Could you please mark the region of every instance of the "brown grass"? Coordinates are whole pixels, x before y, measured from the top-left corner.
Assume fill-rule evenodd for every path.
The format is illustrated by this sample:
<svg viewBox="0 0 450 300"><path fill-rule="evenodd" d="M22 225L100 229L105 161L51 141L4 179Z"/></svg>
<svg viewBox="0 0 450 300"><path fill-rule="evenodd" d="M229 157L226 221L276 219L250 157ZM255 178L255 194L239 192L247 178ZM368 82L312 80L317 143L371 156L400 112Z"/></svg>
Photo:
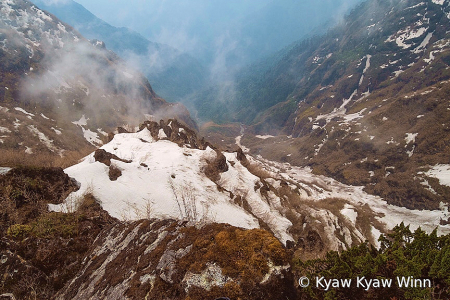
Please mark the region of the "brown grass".
<svg viewBox="0 0 450 300"><path fill-rule="evenodd" d="M65 151L62 157L53 153L47 152L42 152L34 154L27 154L21 151L20 152L13 150L9 149L1 151L0 160L0 166L5 167L27 166L46 167L60 167L64 169L77 163L82 158L86 156L94 150L90 147L86 147L75 151Z"/></svg>

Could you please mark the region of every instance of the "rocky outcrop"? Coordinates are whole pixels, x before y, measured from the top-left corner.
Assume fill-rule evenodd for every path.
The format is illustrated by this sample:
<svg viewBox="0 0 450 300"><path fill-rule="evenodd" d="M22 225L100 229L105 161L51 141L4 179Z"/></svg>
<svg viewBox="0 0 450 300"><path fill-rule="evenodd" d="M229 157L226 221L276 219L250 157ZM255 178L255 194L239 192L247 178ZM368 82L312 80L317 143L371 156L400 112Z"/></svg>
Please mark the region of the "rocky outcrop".
<svg viewBox="0 0 450 300"><path fill-rule="evenodd" d="M99 232L117 221L101 208L96 199L89 195L85 195L80 201L78 211L63 213L48 212L47 207L48 203L60 203L72 191L78 188L77 184L72 180L60 168L41 168L21 167L10 171L5 175L0 177L0 204L2 208L0 215L0 295L5 299L49 299L70 279L79 271L81 262Z"/></svg>
<svg viewBox="0 0 450 300"><path fill-rule="evenodd" d="M156 140L165 139L173 142L181 146L185 145L193 149L198 149L203 150L208 147L215 149L215 147L209 143L203 138L198 138L196 132L176 119L169 119L166 121L162 120L161 119L159 123L154 121L147 121L139 126L139 131L146 128L151 132L152 137Z"/></svg>
<svg viewBox="0 0 450 300"><path fill-rule="evenodd" d="M296 294L289 264L289 255L278 240L265 230L245 230L222 224L211 224L199 228L188 226L187 222L145 220L127 224L118 224L108 231L102 232L95 241L77 276L57 294L55 299L213 299L225 296L231 299L287 299L294 299Z"/></svg>
<svg viewBox="0 0 450 300"><path fill-rule="evenodd" d="M212 181L216 182L221 179L220 178L220 174L229 170L226 158L222 152L218 150L216 150L216 157L214 160L206 162L208 163L204 171L207 177L211 179Z"/></svg>
<svg viewBox="0 0 450 300"><path fill-rule="evenodd" d="M108 152L103 149L99 149L94 152L94 157L95 161L97 161L103 163L108 166L111 166L111 159L112 159L120 161L127 163L131 163L130 162L129 160L125 160L120 158L115 155Z"/></svg>

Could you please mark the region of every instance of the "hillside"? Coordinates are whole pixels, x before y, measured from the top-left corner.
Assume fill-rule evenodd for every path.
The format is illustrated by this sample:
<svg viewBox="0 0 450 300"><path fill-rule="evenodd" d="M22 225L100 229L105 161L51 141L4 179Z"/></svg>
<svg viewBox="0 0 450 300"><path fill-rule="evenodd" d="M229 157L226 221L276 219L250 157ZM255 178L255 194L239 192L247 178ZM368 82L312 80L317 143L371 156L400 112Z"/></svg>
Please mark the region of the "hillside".
<svg viewBox="0 0 450 300"><path fill-rule="evenodd" d="M146 122L140 126L138 132L125 132L114 135L111 141L86 157L79 163L64 170L79 183L79 189L68 196L64 204L50 206L51 211L73 211L85 194L92 194L112 217L127 221L145 218L176 219L197 223L225 223L246 229L261 228L268 230L285 245L298 248L300 257L317 256L329 250L339 251L368 240L375 245L380 234L388 231L402 221L415 228L419 226L431 232L441 220L447 220L450 216L446 209L430 211L415 211L389 205L380 198L364 193L361 188L348 186L328 178L311 174L310 170L276 163L259 158L247 157L241 150L226 152L221 151L203 139L199 139L193 131L174 120L158 122ZM320 243L319 247L306 250L303 241L314 235L315 243ZM439 233L447 233L449 226L439 226Z"/></svg>
<svg viewBox="0 0 450 300"><path fill-rule="evenodd" d="M347 184L364 185L367 192L380 195L390 203L411 208L438 208L440 202L448 202L450 189L435 178L427 175L427 171L440 164L448 164L449 160L449 116L447 99L450 87L449 54L449 17L450 1L410 1L388 2L371 0L364 2L352 11L341 25L329 31L326 35L301 42L278 58L278 62L262 72L242 79L233 98L226 104L226 108L234 121L246 122L250 126L242 141L254 154L260 154L267 158L289 162L296 165L312 167L316 174L325 174ZM261 139L254 138L255 134L280 136L276 138ZM206 107L214 106L213 102L207 102Z"/></svg>
<svg viewBox="0 0 450 300"><path fill-rule="evenodd" d="M350 258L360 260L368 241L381 249L371 248L370 255L384 254L388 239L381 237L403 222L420 234L435 231L430 235L431 243L438 235L450 233L450 224L435 226L450 216L448 210L411 210L390 205L380 198L366 193L359 187L347 186L327 177L315 175L309 170L245 155L242 151L222 152L174 119L157 123L149 121L142 124L137 132L127 132L123 129L107 143L68 169L23 167L3 170L0 176L0 204L4 207L0 221L0 237L2 261L0 269L6 275L1 278L0 293L12 293L20 297L36 295L38 299L83 299L93 297L103 299L118 298L141 299L147 295L159 299L177 299L227 296L244 299L259 299L270 296L274 299L297 299L319 291L299 290L297 280L307 272L321 272L315 261L328 268L334 251L344 253L361 253ZM379 259L380 268L391 268L388 262ZM392 293L403 294L405 290L397 289ZM430 251L440 251L434 243ZM23 271L17 273L7 271L12 268ZM439 239L446 244L448 235ZM354 272L364 272L356 266ZM440 278L431 271L430 276Z"/></svg>
<svg viewBox="0 0 450 300"><path fill-rule="evenodd" d="M98 18L87 10L81 5L74 1L67 1L63 3L49 3L45 1L35 0L33 2L39 7L53 14L65 23L69 24L82 34L85 38L100 40L104 42L108 48L133 65L133 67L141 71L148 78L158 95L171 102L180 101L186 96L199 89L206 83L207 71L198 61L191 56L169 46L152 42L136 32L126 28L118 28L111 25Z"/></svg>
<svg viewBox="0 0 450 300"><path fill-rule="evenodd" d="M3 1L0 5L1 12L0 21L0 113L0 147L5 154L2 158L3 164L17 165L17 158L23 162L27 161L27 155L42 153L52 156L68 156L79 152L92 151L93 147L102 144L108 132L123 124L137 124L146 117L177 116L195 128L195 124L190 118L186 109L180 105L167 103L156 95L149 83L141 74L129 68L112 52L106 49L103 43L96 41L89 42L71 27L39 9L28 1Z"/></svg>

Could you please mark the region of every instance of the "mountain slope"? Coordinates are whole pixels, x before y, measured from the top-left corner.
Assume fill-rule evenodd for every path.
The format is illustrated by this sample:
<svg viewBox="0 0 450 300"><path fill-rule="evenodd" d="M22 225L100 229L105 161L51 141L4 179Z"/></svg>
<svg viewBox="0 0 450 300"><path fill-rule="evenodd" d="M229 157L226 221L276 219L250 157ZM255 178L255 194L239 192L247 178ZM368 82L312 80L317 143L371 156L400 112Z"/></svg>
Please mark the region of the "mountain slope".
<svg viewBox="0 0 450 300"><path fill-rule="evenodd" d="M99 236L83 264L83 270L57 294L55 299L87 299L91 298L126 299L198 299L215 299L224 295L238 299L259 299L263 295L272 299L295 298L296 294L289 268L289 261L287 252L277 240L264 230L245 230L222 224L214 224L196 228L180 222L167 221L144 220L130 224L119 224Z"/></svg>
<svg viewBox="0 0 450 300"><path fill-rule="evenodd" d="M156 92L165 99L172 101L180 101L187 95L200 88L205 83L206 71L202 65L192 57L166 45L155 43L148 40L136 32L126 28L118 28L111 25L98 18L75 1L67 1L63 3L50 3L39 0L32 1L39 7L53 14L76 29L84 36L89 39L96 39L105 42L106 46L123 58L132 63L134 67L144 73L151 83Z"/></svg>
<svg viewBox="0 0 450 300"><path fill-rule="evenodd" d="M169 104L157 96L148 82L141 74L127 67L116 55L105 48L103 43L96 41L91 43L70 27L27 1L9 1L1 2L0 33L0 78L1 148L6 151L11 150L25 154L41 152L63 156L65 151L75 151L101 144L106 131L114 130L118 125L137 123L145 119L145 115L178 116L195 128L186 109L179 105Z"/></svg>
<svg viewBox="0 0 450 300"><path fill-rule="evenodd" d="M448 202L450 189L436 179L427 175L427 170L438 164L449 164L448 102L450 71L449 1L410 1L388 2L371 0L359 5L342 23L324 36L310 39L299 44L282 57L277 64L264 73L242 81L235 98L228 106L237 120L253 124L247 133L286 134L274 143L273 139L262 140L248 135L241 140L243 144L266 157L312 167L316 173L328 175L348 184L364 185L367 191L381 196L391 203L412 208L438 208L441 202Z"/></svg>
<svg viewBox="0 0 450 300"><path fill-rule="evenodd" d="M359 0L342 1L338 0L325 0L315 1L309 0L301 1L285 0L283 1L271 1L259 10L250 15L246 16L240 25L241 36L239 44L245 47L242 52L251 57L248 63L253 63L258 60L275 53L282 47L289 45L296 41L315 34L322 34L331 26L337 22L349 9L363 1Z"/></svg>
<svg viewBox="0 0 450 300"><path fill-rule="evenodd" d="M402 221L414 228L420 226L429 232L438 226L439 233L450 232L450 225L438 225L441 220L447 220L450 215L445 209L432 211L416 211L390 205L380 198L363 192L361 187L347 186L327 177L313 175L309 169L295 167L248 156L240 150L233 152L223 152L196 136L194 132L173 119L166 122L147 122L141 125L139 132L116 134L112 140L74 166L65 169L66 173L80 184L80 189L68 196L64 204L50 205L52 211L74 211L85 194L92 194L112 216L124 220L136 220L144 218L173 219L184 220L194 224L225 223L244 228L262 228L269 231L284 244L297 249L297 254L303 258L319 257L329 250L342 250L368 240L375 245L380 234L389 230Z"/></svg>

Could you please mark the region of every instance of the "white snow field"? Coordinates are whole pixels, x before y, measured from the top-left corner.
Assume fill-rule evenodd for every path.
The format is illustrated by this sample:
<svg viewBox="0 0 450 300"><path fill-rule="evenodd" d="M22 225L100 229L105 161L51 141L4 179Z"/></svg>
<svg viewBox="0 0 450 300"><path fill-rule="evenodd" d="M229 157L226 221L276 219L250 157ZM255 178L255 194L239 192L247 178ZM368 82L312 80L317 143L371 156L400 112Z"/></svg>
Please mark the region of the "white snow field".
<svg viewBox="0 0 450 300"><path fill-rule="evenodd" d="M266 224L280 241L294 240L290 230L294 227L312 228L322 232L329 248L335 250L345 249L356 243L368 240L377 245L378 236L403 221L414 229L420 226L429 232L438 226L438 233L450 233L450 225L439 225L441 219L448 219L450 215L447 209L432 211L411 210L387 204L382 198L364 193L362 187L348 186L326 177L315 175L308 169L247 156L250 164L264 170L268 176L264 179L254 175L237 159L237 153L224 153L229 170L220 174L220 179L214 182L205 175L204 169L209 161L213 161L218 153L209 147L204 150L192 149L190 145L180 146L168 140L160 131L154 138L145 127L141 132L116 134L112 141L100 148L120 159L111 158L111 166L121 170L121 176L112 181L109 176L110 166L95 160L93 153L84 158L80 163L66 169L66 173L80 184L80 190L70 194L63 205L50 205L51 209L57 211L74 211L85 193L91 193L99 200L103 208L116 218L127 220L146 218L171 218L190 221L195 223L210 222L226 223L243 228L259 228L262 223ZM299 201L294 205L284 191L287 187L299 196Z"/></svg>

